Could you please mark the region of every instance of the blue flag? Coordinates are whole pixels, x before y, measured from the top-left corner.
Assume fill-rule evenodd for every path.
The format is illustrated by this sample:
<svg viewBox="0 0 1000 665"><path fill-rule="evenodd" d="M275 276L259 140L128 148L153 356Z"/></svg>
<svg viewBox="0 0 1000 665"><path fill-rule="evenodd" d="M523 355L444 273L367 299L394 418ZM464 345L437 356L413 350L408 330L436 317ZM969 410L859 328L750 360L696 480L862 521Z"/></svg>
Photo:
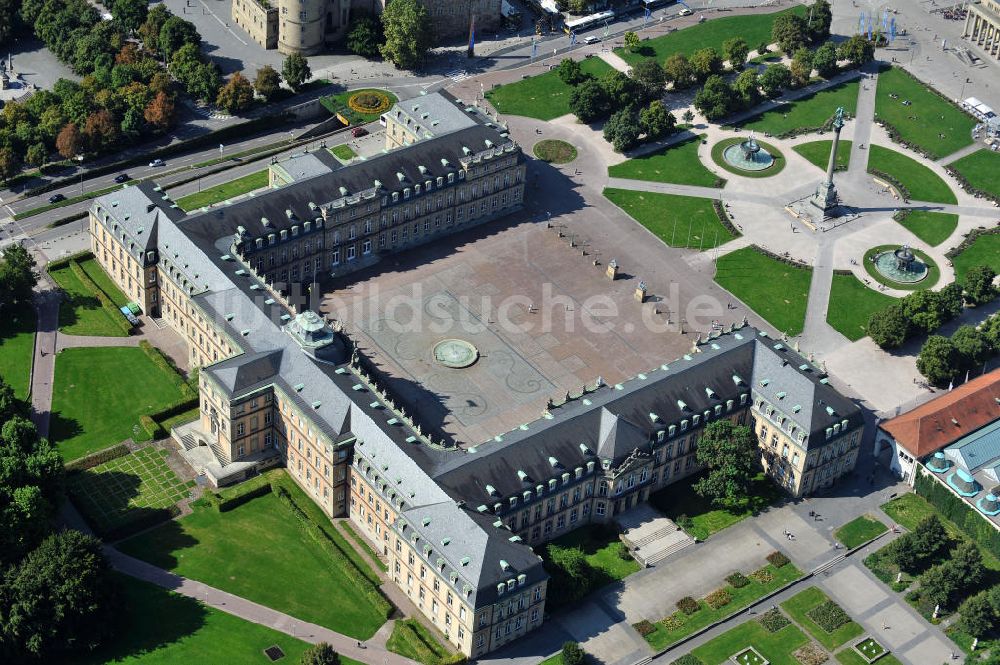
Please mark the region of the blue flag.
<svg viewBox="0 0 1000 665"><path fill-rule="evenodd" d="M537 43L534 37L532 39L532 43L531 58L534 59L537 53Z"/></svg>
<svg viewBox="0 0 1000 665"><path fill-rule="evenodd" d="M896 28L895 19L893 16L890 20L890 25L889 29L890 41L894 41L896 34Z"/></svg>
<svg viewBox="0 0 1000 665"><path fill-rule="evenodd" d="M576 35L575 31L571 31L570 36L570 46L575 45L576 41Z"/></svg>
<svg viewBox="0 0 1000 665"><path fill-rule="evenodd" d="M858 32L861 33L865 32L865 15L863 11L860 15Z"/></svg>
<svg viewBox="0 0 1000 665"><path fill-rule="evenodd" d="M887 33L888 29L888 11L884 11L883 15L882 26L882 31Z"/></svg>
<svg viewBox="0 0 1000 665"><path fill-rule="evenodd" d="M650 19L651 15L651 10L648 6L645 9L644 19L644 23Z"/></svg>

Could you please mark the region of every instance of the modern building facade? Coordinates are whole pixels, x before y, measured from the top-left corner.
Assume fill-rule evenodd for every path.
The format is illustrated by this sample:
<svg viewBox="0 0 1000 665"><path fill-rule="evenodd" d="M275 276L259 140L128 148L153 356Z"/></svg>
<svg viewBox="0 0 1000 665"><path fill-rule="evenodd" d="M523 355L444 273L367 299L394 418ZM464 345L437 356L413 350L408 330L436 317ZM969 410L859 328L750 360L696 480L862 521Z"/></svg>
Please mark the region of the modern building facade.
<svg viewBox="0 0 1000 665"><path fill-rule="evenodd" d="M963 36L981 49L988 55L1000 60L1000 3L996 0L979 0L975 2L966 4L967 13Z"/></svg>
<svg viewBox="0 0 1000 665"><path fill-rule="evenodd" d="M831 386L824 373L782 342L745 325L697 341L689 354L614 386L598 378L577 392L539 406L542 417L484 442L447 443L389 390L335 322L311 312L305 292L322 277L347 274L384 256L518 210L524 198L525 158L501 125L448 97L429 95L400 105L386 114L387 139L396 149L346 166L318 152L273 167L271 191L186 217L151 183L141 183L96 199L90 213L91 246L113 281L184 336L193 366L200 366L200 420L173 432L184 454L216 484L237 482L268 466L281 463L329 517L348 516L388 563L391 577L454 648L473 658L489 653L540 627L544 618L547 576L533 548L585 524L609 523L657 490L701 470L694 453L705 425L723 419L751 426L759 438L764 468L790 493L799 497L829 485L853 469L864 424L859 409Z"/></svg>

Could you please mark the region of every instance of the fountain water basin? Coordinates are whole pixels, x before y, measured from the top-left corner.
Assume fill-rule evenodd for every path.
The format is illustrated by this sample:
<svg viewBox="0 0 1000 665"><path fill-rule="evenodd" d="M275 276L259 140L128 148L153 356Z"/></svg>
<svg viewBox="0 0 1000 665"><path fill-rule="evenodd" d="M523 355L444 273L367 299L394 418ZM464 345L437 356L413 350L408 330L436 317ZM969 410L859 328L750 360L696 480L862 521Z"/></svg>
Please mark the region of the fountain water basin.
<svg viewBox="0 0 1000 665"><path fill-rule="evenodd" d="M748 171L761 171L773 166L774 158L768 151L761 147L752 134L747 140L726 147L723 151L723 157L727 163L736 168Z"/></svg>

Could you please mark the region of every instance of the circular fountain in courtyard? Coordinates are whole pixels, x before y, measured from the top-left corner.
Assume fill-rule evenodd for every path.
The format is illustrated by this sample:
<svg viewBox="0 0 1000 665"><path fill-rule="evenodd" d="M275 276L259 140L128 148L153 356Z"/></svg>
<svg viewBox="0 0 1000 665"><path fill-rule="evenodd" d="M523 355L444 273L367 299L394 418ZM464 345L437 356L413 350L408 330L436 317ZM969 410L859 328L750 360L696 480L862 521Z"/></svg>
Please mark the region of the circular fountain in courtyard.
<svg viewBox="0 0 1000 665"><path fill-rule="evenodd" d="M872 257L872 261L877 271L886 278L899 283L910 284L923 280L928 275L928 266L916 256L912 249L905 245L897 249L880 252Z"/></svg>
<svg viewBox="0 0 1000 665"><path fill-rule="evenodd" d="M460 369L468 367L476 363L479 357L478 349L472 344L464 340L452 339L445 339L435 345L433 351L434 359L440 364L450 368Z"/></svg>
<svg viewBox="0 0 1000 665"><path fill-rule="evenodd" d="M748 171L762 171L772 166L774 162L773 156L759 144L751 133L747 140L730 145L723 150L723 157L727 163L736 168Z"/></svg>

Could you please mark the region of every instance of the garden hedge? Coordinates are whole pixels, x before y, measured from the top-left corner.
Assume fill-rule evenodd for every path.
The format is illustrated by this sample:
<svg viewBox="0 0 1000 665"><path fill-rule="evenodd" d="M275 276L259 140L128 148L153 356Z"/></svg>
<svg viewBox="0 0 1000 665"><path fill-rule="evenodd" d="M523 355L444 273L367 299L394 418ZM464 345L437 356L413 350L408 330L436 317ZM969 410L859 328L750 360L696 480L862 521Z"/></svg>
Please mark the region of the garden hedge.
<svg viewBox="0 0 1000 665"><path fill-rule="evenodd" d="M270 480L267 476L259 476L236 486L214 494L212 501L218 512L227 512L255 498L272 493L273 489Z"/></svg>
<svg viewBox="0 0 1000 665"><path fill-rule="evenodd" d="M916 493L924 498L940 511L942 515L957 525L959 529L980 546L995 556L1000 558L1000 531L993 527L989 521L939 482L922 473L917 476L915 483Z"/></svg>
<svg viewBox="0 0 1000 665"><path fill-rule="evenodd" d="M113 322L126 336L131 334L132 330L132 326L124 317L122 313L116 305L112 302L110 298L86 273L80 264L78 260L70 260L69 265L70 269L79 280L84 287L90 291L98 300L102 308L109 316Z"/></svg>
<svg viewBox="0 0 1000 665"><path fill-rule="evenodd" d="M158 349L145 340L139 342L139 346L150 359L163 371L173 378L175 384L179 389L185 399L189 401L198 399L197 391L185 380L171 360ZM170 409L179 407L180 401L167 408Z"/></svg>
<svg viewBox="0 0 1000 665"><path fill-rule="evenodd" d="M65 464L65 469L67 472L76 471L80 471L98 466L114 459L131 454L131 450L124 444L118 444L95 452Z"/></svg>
<svg viewBox="0 0 1000 665"><path fill-rule="evenodd" d="M112 542L125 539L139 532L153 527L180 515L180 509L174 504L166 508L144 509L140 516L116 527L106 531L95 530L100 534L105 541Z"/></svg>
<svg viewBox="0 0 1000 665"><path fill-rule="evenodd" d="M50 262L46 265L46 270L57 270L68 267L72 261L81 261L93 258L93 253L89 250L85 250Z"/></svg>

